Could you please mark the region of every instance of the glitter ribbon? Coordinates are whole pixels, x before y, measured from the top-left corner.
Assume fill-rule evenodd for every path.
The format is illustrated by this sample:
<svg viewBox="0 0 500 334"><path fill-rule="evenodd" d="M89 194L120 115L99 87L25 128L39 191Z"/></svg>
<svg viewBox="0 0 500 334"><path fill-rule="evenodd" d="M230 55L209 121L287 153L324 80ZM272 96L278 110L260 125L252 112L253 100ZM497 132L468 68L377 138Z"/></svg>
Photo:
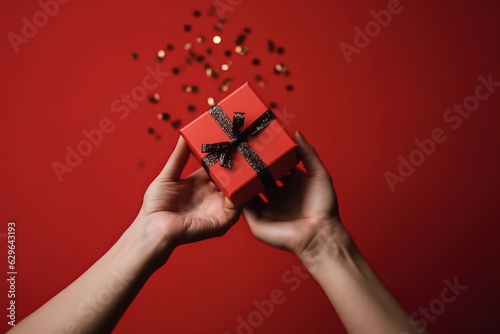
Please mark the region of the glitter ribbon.
<svg viewBox="0 0 500 334"><path fill-rule="evenodd" d="M202 153L210 153L202 159L202 164L206 171L220 160L220 165L226 168L231 168L231 162L233 153L237 150L243 156L260 178L265 188L269 189L276 186L268 167L260 157L246 142L253 136L257 134L265 128L277 118L271 110L267 110L256 120L242 132L245 118L245 113L234 113L232 122L220 106L215 105L208 111L210 114L231 141L220 142L209 144L202 144Z"/></svg>

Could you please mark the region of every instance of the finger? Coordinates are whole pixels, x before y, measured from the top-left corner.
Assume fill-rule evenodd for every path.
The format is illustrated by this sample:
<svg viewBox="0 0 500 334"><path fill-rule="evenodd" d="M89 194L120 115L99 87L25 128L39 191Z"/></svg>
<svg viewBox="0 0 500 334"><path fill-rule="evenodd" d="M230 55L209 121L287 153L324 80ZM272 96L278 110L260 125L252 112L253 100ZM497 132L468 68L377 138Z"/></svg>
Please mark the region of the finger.
<svg viewBox="0 0 500 334"><path fill-rule="evenodd" d="M257 220L262 218L262 212L266 207L267 206L260 196L255 196L255 197L245 204L242 209L243 209L247 216L246 215L245 220L247 217L252 220Z"/></svg>
<svg viewBox="0 0 500 334"><path fill-rule="evenodd" d="M211 179L209 175L203 168L200 168L194 172L187 177L190 178L194 180L194 184L196 185L200 185L208 183Z"/></svg>
<svg viewBox="0 0 500 334"><path fill-rule="evenodd" d="M175 148L168 160L165 166L157 177L165 181L178 181L185 166L188 160L190 152L189 148L182 136L180 136L177 143Z"/></svg>
<svg viewBox="0 0 500 334"><path fill-rule="evenodd" d="M309 176L327 176L328 172L321 161L315 150L305 139L299 131L296 131L294 137L296 144L297 142L299 156L302 161L307 172Z"/></svg>
<svg viewBox="0 0 500 334"><path fill-rule="evenodd" d="M286 241L291 239L286 236L290 231L290 222L280 222L267 220L262 218L258 218L258 214L249 207L243 207L243 215L249 226L252 233L257 239L274 247L287 250L290 248Z"/></svg>
<svg viewBox="0 0 500 334"><path fill-rule="evenodd" d="M232 226L239 218L241 214L241 208L237 207L233 202L226 197L224 199L224 210L228 217L233 217L235 218L233 223L229 225L231 225Z"/></svg>

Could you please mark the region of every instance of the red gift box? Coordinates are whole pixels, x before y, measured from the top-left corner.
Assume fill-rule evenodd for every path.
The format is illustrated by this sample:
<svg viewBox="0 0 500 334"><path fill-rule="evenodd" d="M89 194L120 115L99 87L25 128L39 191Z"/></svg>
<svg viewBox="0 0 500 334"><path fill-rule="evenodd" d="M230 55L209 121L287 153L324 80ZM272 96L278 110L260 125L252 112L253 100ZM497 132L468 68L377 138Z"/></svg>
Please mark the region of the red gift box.
<svg viewBox="0 0 500 334"><path fill-rule="evenodd" d="M180 131L197 160L202 163L214 182L224 195L237 205L241 205L265 190L264 182L267 188L274 185L273 183L291 170L299 161L296 151L296 145L281 125L278 119L269 119L269 115L275 116L264 104L249 85L245 83L215 106L184 127ZM254 135L245 140L235 139L233 125L233 120L240 119L244 113L244 121L242 131L242 135L254 128L263 118L268 120L268 125ZM218 146L227 147L233 142L233 150L227 152L225 159L217 153L202 153L202 146L209 144L226 143ZM217 157L212 160L213 165L206 163L210 157ZM230 169L221 165L222 159L228 166L230 162ZM253 158L246 153L253 149ZM265 164L255 163L254 158ZM249 150L241 149L250 146ZM247 144L239 145L242 141ZM238 120L235 124L241 124ZM258 168L264 166L263 170Z"/></svg>

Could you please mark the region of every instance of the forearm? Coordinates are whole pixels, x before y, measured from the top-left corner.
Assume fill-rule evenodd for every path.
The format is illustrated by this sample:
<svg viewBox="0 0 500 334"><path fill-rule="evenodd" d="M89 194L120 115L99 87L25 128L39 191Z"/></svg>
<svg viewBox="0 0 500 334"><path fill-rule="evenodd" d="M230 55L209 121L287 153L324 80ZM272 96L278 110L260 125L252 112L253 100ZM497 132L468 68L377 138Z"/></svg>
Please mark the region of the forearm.
<svg viewBox="0 0 500 334"><path fill-rule="evenodd" d="M111 249L74 282L13 328L10 333L50 333L54 334L65 333L110 333L131 302L158 265L155 263L160 245L165 242L154 234L149 233L142 222L134 222Z"/></svg>
<svg viewBox="0 0 500 334"><path fill-rule="evenodd" d="M313 259L308 258L304 263L326 294L337 312L345 327L349 333L379 333L383 334L392 333L423 333L415 331L420 328L411 326L408 314L387 289L366 262L352 240L343 227L338 227L337 238L322 238L326 243Z"/></svg>

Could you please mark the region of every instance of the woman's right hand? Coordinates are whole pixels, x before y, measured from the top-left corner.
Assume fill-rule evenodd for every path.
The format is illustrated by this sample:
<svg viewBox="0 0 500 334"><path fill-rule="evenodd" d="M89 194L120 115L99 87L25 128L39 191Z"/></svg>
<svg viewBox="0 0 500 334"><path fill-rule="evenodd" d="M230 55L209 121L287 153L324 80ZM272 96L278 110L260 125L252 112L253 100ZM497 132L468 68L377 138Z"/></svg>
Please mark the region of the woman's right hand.
<svg viewBox="0 0 500 334"><path fill-rule="evenodd" d="M288 175L281 179L283 186L270 193L266 193L268 204L257 197L243 208L243 214L252 232L256 238L272 246L289 251L297 255L306 266L319 260L324 259L352 244L352 240L342 226L339 218L337 201L331 178L314 149L299 132L295 132L295 140L298 146L298 153L303 163L307 173L296 168Z"/></svg>

